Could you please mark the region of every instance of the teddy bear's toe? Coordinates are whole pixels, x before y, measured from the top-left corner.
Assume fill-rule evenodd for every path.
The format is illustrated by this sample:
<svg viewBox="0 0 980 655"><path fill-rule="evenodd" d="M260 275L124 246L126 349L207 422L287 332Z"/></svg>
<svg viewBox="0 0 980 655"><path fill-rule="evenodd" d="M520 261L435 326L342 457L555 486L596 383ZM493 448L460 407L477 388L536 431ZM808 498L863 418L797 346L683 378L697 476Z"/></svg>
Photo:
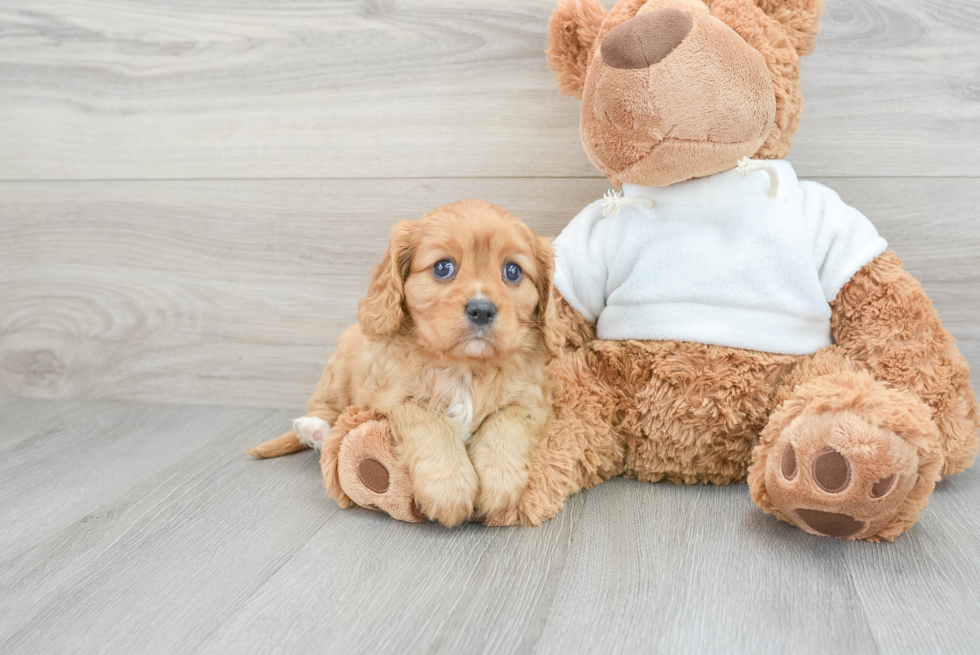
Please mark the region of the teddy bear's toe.
<svg viewBox="0 0 980 655"><path fill-rule="evenodd" d="M362 484L369 490L378 494L384 494L390 489L390 475L386 466L376 458L372 457L365 457L358 462L356 467L357 477Z"/></svg>
<svg viewBox="0 0 980 655"><path fill-rule="evenodd" d="M915 446L887 429L871 424L853 412L806 413L796 418L776 441L766 463L765 486L772 508L778 516L811 533L847 539L876 538L884 532L899 512L918 478L919 460Z"/></svg>

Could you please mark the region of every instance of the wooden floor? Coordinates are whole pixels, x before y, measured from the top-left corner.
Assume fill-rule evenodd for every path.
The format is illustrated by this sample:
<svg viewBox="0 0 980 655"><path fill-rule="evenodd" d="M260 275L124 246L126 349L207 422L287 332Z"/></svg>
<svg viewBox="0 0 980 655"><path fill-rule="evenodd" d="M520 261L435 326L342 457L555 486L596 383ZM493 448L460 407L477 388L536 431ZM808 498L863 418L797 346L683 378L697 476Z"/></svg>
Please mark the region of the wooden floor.
<svg viewBox="0 0 980 655"><path fill-rule="evenodd" d="M745 487L679 487L617 479L574 497L557 518L536 529L404 524L362 509L340 510L322 491L316 457L309 452L268 462L251 460L242 450L279 430L290 411L207 406L165 406L68 401L0 400L0 653L151 653L586 653L619 652L943 653L975 652L980 639L980 470L943 481L918 525L892 544L848 543L810 536L763 513L751 504Z"/></svg>
<svg viewBox="0 0 980 655"><path fill-rule="evenodd" d="M295 653L977 652L980 634L980 471L942 482L919 525L890 546L816 539L760 513L743 488L680 488L615 480L572 499L558 518L535 530L402 524L363 510L340 511L324 495L313 455L256 463L241 452L284 428L302 406L340 332L350 321L393 223L466 196L499 203L550 236L609 187L584 155L578 136L579 104L558 94L543 54L550 0L4 0L0 2L0 653ZM801 176L828 184L869 217L922 283L980 380L980 10L976 0L828 0L815 53L801 66L806 109L789 158Z"/></svg>

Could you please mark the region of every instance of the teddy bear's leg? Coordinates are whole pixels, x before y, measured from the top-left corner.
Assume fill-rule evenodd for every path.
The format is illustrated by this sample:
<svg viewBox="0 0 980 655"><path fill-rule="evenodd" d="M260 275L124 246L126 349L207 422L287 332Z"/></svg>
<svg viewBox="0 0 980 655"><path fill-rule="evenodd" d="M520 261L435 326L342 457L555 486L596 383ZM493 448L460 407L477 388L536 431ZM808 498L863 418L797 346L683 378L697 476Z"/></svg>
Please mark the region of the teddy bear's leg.
<svg viewBox="0 0 980 655"><path fill-rule="evenodd" d="M875 378L888 382L892 387L913 393L930 407L933 419L939 428L944 476L958 473L971 466L980 445L977 401L969 379L969 368L952 335L943 327L935 310L918 281L902 268L901 262L893 252L885 252L863 268L842 288L834 302L832 324L834 339L853 359L866 362Z"/></svg>
<svg viewBox="0 0 980 655"><path fill-rule="evenodd" d="M840 347L829 347L801 364L786 380L781 401L762 433L747 477L753 499L762 509L811 533L848 539L891 540L912 526L925 505L939 477L942 463L938 431L929 407L913 394L890 387L847 357Z"/></svg>
<svg viewBox="0 0 980 655"><path fill-rule="evenodd" d="M489 525L517 525L536 526L553 517L560 511L568 496L585 489L624 472L625 448L613 425L620 407L614 386L596 373L598 360L603 355L590 347L584 347L549 363L548 375L552 383L552 415L546 428L546 434L532 456L528 485L516 509L487 517L484 522Z"/></svg>
<svg viewBox="0 0 980 655"><path fill-rule="evenodd" d="M384 511L396 519L409 522L421 522L425 520L417 508L412 490L412 481L408 469L395 455L392 435L387 418L369 411L351 407L337 418L332 430L324 439L321 455L321 466L325 490L344 509L353 503L371 510Z"/></svg>

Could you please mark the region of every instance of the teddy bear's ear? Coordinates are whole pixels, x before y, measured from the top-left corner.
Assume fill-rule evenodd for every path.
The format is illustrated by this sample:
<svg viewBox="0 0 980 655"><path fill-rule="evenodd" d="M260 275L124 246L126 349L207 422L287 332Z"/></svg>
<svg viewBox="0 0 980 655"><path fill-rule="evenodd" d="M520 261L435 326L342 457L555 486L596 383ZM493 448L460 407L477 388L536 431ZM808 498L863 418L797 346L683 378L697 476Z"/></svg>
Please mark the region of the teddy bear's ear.
<svg viewBox="0 0 980 655"><path fill-rule="evenodd" d="M755 0L755 4L767 15L778 22L800 56L811 54L818 29L818 21L824 9L824 0Z"/></svg>
<svg viewBox="0 0 980 655"><path fill-rule="evenodd" d="M598 32L606 12L599 0L559 0L559 4L551 16L549 27L549 46L546 52L550 68L554 71L561 93L581 97L584 88L586 75Z"/></svg>

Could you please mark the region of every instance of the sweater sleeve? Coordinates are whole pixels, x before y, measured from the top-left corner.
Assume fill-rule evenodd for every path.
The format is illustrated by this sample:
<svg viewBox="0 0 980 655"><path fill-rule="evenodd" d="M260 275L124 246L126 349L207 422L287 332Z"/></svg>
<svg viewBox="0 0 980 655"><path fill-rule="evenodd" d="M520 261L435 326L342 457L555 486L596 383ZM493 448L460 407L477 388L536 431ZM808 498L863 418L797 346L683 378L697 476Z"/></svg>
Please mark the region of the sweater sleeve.
<svg viewBox="0 0 980 655"><path fill-rule="evenodd" d="M837 193L821 184L809 181L799 183L803 193L804 214L811 243L819 280L827 301L832 302L840 290L859 270L887 249L887 243L877 232L873 224L860 212L842 201Z"/></svg>
<svg viewBox="0 0 980 655"><path fill-rule="evenodd" d="M606 296L607 268L604 244L608 230L602 215L601 199L589 205L567 225L553 243L556 259L554 285L569 304L582 314L587 321L594 324L605 306Z"/></svg>

